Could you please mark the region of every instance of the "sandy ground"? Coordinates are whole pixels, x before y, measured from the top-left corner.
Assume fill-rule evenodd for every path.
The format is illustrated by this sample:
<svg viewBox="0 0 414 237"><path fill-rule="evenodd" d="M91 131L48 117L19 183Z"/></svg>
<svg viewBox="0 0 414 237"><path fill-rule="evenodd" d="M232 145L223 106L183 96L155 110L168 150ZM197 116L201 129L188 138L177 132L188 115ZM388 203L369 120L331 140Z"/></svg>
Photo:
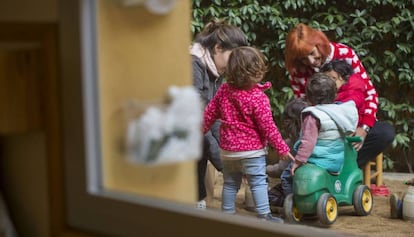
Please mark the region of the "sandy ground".
<svg viewBox="0 0 414 237"><path fill-rule="evenodd" d="M374 206L370 215L366 216L356 216L353 206L347 206L339 207L339 215L336 221L329 229L336 231L340 233L359 236L394 237L410 236L414 237L414 221L405 221L401 219L391 219L390 215L389 196L374 196ZM220 174L216 173L216 177L214 183L214 194L210 195L206 202L209 209L215 209L220 210L221 202L222 182L222 178ZM408 186L404 184L401 179L388 179L384 176L384 185L389 189L391 193L397 193L401 195L406 190ZM246 210L244 190L245 186L243 184L237 196L236 205L238 209L238 214L243 215L255 216L254 212ZM278 208L272 208L274 215L278 215L282 210ZM270 179L269 186L272 186L279 181L275 179ZM304 224L312 226L312 220L308 223Z"/></svg>

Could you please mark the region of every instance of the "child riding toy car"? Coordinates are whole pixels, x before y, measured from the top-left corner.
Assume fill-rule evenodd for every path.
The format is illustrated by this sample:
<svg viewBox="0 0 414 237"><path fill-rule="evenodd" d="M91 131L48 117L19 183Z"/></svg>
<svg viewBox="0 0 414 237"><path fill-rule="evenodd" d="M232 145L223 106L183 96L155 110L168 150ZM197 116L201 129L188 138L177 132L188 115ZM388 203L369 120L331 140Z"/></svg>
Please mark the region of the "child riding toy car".
<svg viewBox="0 0 414 237"><path fill-rule="evenodd" d="M317 216L319 223L323 226L328 226L332 224L336 221L338 214L338 206L344 206L353 205L357 215L362 216L366 216L371 213L373 205L373 199L369 187L363 184L363 175L356 162L357 153L351 143L360 141L361 137L345 137L345 150L344 154L345 158L343 166L339 173L332 174L324 169L313 164L306 164L297 169L293 177L293 193L288 195L284 202L284 212L286 221L295 223L299 223L304 216Z"/></svg>

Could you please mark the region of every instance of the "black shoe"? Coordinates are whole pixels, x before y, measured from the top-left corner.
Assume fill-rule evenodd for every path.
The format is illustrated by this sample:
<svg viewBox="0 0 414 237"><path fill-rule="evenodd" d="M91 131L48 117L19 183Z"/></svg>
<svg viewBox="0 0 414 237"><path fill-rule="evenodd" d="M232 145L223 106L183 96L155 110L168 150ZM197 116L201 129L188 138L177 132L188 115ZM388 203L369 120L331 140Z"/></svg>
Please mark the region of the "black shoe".
<svg viewBox="0 0 414 237"><path fill-rule="evenodd" d="M283 205L285 197L282 186L280 183L273 187L268 191L268 195L269 203L271 206L283 207Z"/></svg>
<svg viewBox="0 0 414 237"><path fill-rule="evenodd" d="M280 223L284 223L284 220L280 218L272 216L271 213L266 213L268 214L260 214L259 213L258 218L261 219L273 222Z"/></svg>

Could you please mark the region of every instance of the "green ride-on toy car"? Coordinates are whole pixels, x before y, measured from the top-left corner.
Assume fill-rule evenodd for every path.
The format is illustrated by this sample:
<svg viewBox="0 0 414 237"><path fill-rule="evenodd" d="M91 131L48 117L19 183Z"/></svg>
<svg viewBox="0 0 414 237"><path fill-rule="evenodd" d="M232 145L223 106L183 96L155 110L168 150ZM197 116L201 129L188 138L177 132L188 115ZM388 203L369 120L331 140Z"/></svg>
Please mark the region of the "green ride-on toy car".
<svg viewBox="0 0 414 237"><path fill-rule="evenodd" d="M356 160L357 154L351 143L361 141L361 137L346 137L345 140L344 165L338 174L330 174L328 171L313 164L306 164L297 169L293 178L293 193L288 195L285 199L283 207L286 221L292 223L300 223L304 216L317 216L320 226L329 226L336 221L338 214L338 206L344 206L353 205L357 215L362 216L366 216L371 213L373 206L373 201L372 194L368 186L363 184L363 175L361 169L358 168Z"/></svg>

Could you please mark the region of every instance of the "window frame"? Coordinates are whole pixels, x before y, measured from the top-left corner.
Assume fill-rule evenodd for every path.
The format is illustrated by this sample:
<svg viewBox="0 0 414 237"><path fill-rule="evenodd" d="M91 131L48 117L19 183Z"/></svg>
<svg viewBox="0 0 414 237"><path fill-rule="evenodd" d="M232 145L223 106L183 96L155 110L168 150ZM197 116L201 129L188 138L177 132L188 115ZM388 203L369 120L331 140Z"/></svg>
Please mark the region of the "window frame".
<svg viewBox="0 0 414 237"><path fill-rule="evenodd" d="M97 71L96 18L97 2L102 0L84 0L74 1L60 0L61 23L60 38L62 58L61 67L62 71L63 123L63 130L64 166L66 191L64 195L66 225L84 232L108 236L156 236L168 234L175 236L185 236L190 235L205 236L235 234L239 237L257 235L264 237L269 236L307 236L311 235L326 236L333 236L332 232L299 225L295 226L266 222L255 218L236 215L230 217L215 210L200 210L186 204L128 194L109 191L102 188L101 156L99 138L99 126L97 117L99 113L97 83L99 76Z"/></svg>

